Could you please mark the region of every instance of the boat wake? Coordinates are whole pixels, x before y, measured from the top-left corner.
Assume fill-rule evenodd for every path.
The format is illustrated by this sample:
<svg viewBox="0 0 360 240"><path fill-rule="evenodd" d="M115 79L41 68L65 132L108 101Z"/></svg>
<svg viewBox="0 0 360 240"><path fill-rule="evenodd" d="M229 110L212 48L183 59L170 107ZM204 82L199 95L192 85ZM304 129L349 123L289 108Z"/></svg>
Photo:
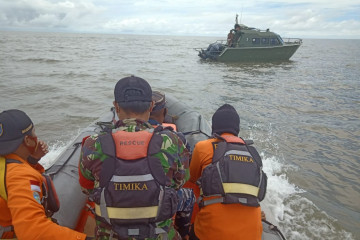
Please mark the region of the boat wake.
<svg viewBox="0 0 360 240"><path fill-rule="evenodd" d="M323 211L318 208L315 204L304 196L305 190L301 189L289 182L286 172L290 170L293 171L295 167L283 164L275 157L268 157L261 153L261 156L263 160L264 170L268 177L267 193L265 198L261 205L264 206L264 210L268 219L280 228L287 239L296 240L330 239L340 239L353 240L354 238L352 234L342 229L341 228L337 220L328 215Z"/></svg>
<svg viewBox="0 0 360 240"><path fill-rule="evenodd" d="M58 141L54 144L53 145L49 145L49 152L40 160L40 164L45 168L45 170L49 169L56 161L58 157L66 148L72 141L72 140L67 143L66 142Z"/></svg>

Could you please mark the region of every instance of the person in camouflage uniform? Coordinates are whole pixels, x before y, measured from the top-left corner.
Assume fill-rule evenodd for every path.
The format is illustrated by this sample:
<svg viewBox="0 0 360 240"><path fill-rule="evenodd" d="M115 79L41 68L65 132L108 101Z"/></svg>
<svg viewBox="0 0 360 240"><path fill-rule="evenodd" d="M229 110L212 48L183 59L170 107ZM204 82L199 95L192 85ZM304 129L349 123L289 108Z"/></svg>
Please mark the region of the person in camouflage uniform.
<svg viewBox="0 0 360 240"><path fill-rule="evenodd" d="M175 225L176 229L180 234L185 239L189 237L190 232L191 220L193 209L196 199L192 189L190 188L181 188L177 191L178 199L179 199L175 221ZM166 106L166 99L165 94L159 91L153 91L152 99L154 102L154 106L150 115L148 122L155 126L160 125L173 128L176 132L175 132L183 142L188 150L191 152L191 148L186 139L184 134L175 130L177 125L170 123L166 123L165 120L168 110Z"/></svg>
<svg viewBox="0 0 360 240"><path fill-rule="evenodd" d="M119 80L115 87L114 93L115 97L114 105L119 119L111 133L106 132L91 136L86 139L82 147L79 165L80 175L79 182L84 192L90 195L91 199L96 199L95 203L99 204L97 199L98 193L102 183L101 179L103 172L110 170L103 167L110 158L104 149L106 148L101 139L106 135L127 132L139 133L145 132L160 136L162 141L159 147L160 151L152 154L148 159L156 159L159 161L166 179L165 188L169 189L174 189L176 208L178 201L178 196L175 191L181 188L184 183L189 179L189 159L190 155L189 151L181 140L174 132L165 129L160 131L154 128L148 121L150 113L154 105L152 98L152 91L150 85L142 78L131 76ZM129 234L125 239L154 239L158 240L165 239L182 239L174 228L173 218L169 218L156 223L156 229L164 230L149 237L137 237L136 234ZM95 234L97 240L120 239L124 239L119 237L113 226L109 222L103 215L95 214L96 224ZM139 201L139 197L131 201ZM132 228L128 232L134 232ZM137 187L129 190L136 190ZM125 176L116 176L120 178ZM114 203L116 205L122 203ZM149 149L148 153L152 152ZM110 220L113 224L113 219Z"/></svg>

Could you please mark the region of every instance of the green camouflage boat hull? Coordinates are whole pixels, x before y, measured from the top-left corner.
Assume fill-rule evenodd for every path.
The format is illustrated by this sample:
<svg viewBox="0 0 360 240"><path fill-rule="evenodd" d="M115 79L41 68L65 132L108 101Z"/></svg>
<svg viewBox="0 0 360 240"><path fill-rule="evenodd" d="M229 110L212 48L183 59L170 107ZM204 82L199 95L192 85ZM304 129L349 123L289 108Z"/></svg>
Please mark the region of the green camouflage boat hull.
<svg viewBox="0 0 360 240"><path fill-rule="evenodd" d="M257 62L280 61L285 61L289 60L296 51L299 48L300 44L288 44L290 45L276 46L272 47L242 48L230 48L228 47L223 50L216 59L217 61L226 62Z"/></svg>

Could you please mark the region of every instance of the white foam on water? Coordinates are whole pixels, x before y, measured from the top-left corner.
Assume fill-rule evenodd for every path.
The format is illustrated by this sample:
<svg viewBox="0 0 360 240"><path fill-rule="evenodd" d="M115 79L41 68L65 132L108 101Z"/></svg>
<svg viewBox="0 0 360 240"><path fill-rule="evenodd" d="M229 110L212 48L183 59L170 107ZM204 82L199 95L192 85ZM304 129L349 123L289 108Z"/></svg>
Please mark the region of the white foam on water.
<svg viewBox="0 0 360 240"><path fill-rule="evenodd" d="M68 141L57 141L53 144L49 144L49 152L38 162L46 169L50 168L57 160L57 159L63 151L65 151L67 147L71 144L73 144L75 138L81 133L82 129L78 129L72 133Z"/></svg>
<svg viewBox="0 0 360 240"><path fill-rule="evenodd" d="M67 145L71 142L67 143L61 141L57 141L54 145L49 145L49 152L38 162L46 169L50 168L55 162L56 161L58 156L66 149Z"/></svg>
<svg viewBox="0 0 360 240"><path fill-rule="evenodd" d="M295 167L286 165L282 163L275 157L268 157L261 153L261 156L263 160L263 169L268 177L267 191L265 199L261 204L262 208L265 212L268 220L279 227L287 239L296 240L330 239L340 239L353 240L354 238L351 233L347 232L341 228L336 219L332 218L323 211L321 211L312 201L301 195L306 191L289 182L286 173L289 169L296 170Z"/></svg>

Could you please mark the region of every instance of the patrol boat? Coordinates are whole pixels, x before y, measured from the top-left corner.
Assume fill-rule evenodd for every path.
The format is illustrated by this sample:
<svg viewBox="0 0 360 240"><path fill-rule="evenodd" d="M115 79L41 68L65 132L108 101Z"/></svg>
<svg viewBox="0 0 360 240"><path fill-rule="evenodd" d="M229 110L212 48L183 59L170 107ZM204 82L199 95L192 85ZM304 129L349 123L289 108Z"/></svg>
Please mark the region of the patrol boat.
<svg viewBox="0 0 360 240"><path fill-rule="evenodd" d="M205 60L213 60L223 62L261 62L282 61L286 61L290 59L300 46L302 43L302 39L298 38L282 38L277 34L269 30L271 29L262 30L241 24L238 24L237 15L236 16L236 23L240 28L240 30L234 32L232 41L224 40L218 40L215 42L210 44L206 49L198 48L193 48L199 52L198 56Z"/></svg>
<svg viewBox="0 0 360 240"><path fill-rule="evenodd" d="M78 231L83 232L89 236L93 236L95 225L94 216L91 211L91 203L87 201L87 196L82 193L79 182L78 166L81 148L81 144L84 137L99 133L104 130L104 128L112 126L116 122L117 118L115 111L112 107L111 110L106 112L97 120L81 131L81 132L75 139L58 157L55 163L45 172L53 178L53 182L57 192L60 203L60 210L52 216L57 220L60 225L65 226ZM186 105L171 96L166 95L166 105L168 112L164 122L176 124L178 131L183 132L192 149L197 142L209 138L211 134L211 128L209 124L199 113L194 111ZM285 240L285 238L277 227L267 221L263 221L263 233L262 240Z"/></svg>

